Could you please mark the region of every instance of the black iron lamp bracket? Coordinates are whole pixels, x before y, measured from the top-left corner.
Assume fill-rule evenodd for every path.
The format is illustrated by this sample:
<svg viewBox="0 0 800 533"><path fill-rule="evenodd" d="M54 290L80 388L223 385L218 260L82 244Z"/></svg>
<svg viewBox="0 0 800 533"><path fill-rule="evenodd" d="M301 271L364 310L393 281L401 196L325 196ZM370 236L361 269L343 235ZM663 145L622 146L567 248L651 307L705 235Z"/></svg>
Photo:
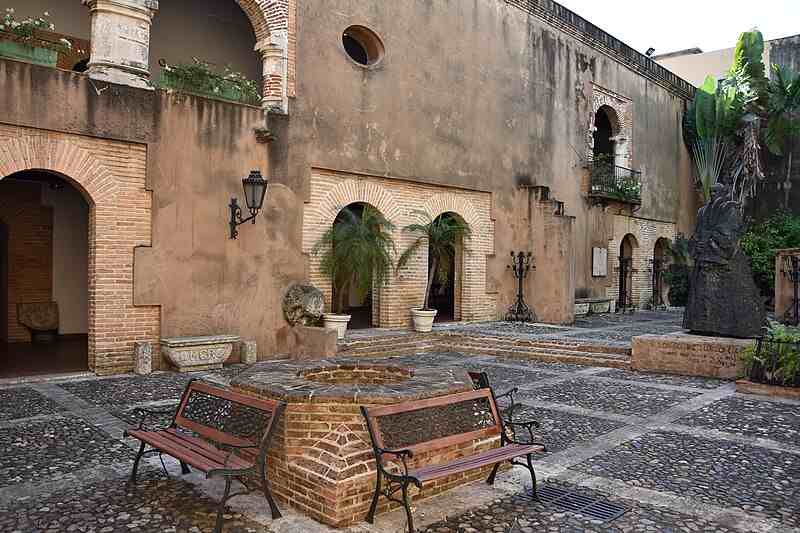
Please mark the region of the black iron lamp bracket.
<svg viewBox="0 0 800 533"><path fill-rule="evenodd" d="M526 253L521 251L516 253L511 251L511 264L507 265L507 269L511 270L518 283L518 288L516 302L510 307L506 317L506 321L519 322L535 322L536 318L534 313L525 302L524 297L524 287L523 283L531 269L535 270L535 264L531 252Z"/></svg>
<svg viewBox="0 0 800 533"><path fill-rule="evenodd" d="M230 239L237 239L239 233L238 232L237 227L248 222L256 223L256 217L259 211L257 211L246 218L242 218L242 210L238 203L237 198L233 197L229 205L230 211L230 219L229 223L230 229Z"/></svg>

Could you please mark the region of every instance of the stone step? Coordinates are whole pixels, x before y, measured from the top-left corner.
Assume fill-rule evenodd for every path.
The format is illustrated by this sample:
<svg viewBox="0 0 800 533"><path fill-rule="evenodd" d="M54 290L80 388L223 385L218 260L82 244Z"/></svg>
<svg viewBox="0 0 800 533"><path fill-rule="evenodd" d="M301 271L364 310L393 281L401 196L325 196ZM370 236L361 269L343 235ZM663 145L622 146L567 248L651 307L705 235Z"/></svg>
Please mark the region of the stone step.
<svg viewBox="0 0 800 533"><path fill-rule="evenodd" d="M628 346L611 345L599 343L595 344L581 340L551 340L523 339L500 336L468 335L453 336L451 340L446 337L444 342L474 342L479 341L483 344L487 344L504 347L524 347L561 350L566 350L614 355L630 356L631 350Z"/></svg>
<svg viewBox="0 0 800 533"><path fill-rule="evenodd" d="M473 355L488 355L515 359L532 360L557 363L566 363L587 366L596 366L629 369L631 364L629 358L621 355L585 352L572 352L561 350L552 351L538 350L514 349L495 347L487 347L483 345L449 345L446 350Z"/></svg>

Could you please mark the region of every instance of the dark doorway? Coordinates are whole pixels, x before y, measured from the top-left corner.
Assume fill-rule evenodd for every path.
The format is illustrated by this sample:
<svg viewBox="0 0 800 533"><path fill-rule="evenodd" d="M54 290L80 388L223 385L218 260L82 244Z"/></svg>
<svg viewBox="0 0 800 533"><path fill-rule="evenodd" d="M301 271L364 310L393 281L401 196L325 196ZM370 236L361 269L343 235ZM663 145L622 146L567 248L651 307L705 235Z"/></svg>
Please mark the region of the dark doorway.
<svg viewBox="0 0 800 533"><path fill-rule="evenodd" d="M614 166L614 152L613 129L610 114L614 112L606 106L602 106L596 113L594 122L595 130L593 134L594 140L593 156L596 163L602 163Z"/></svg>
<svg viewBox="0 0 800 533"><path fill-rule="evenodd" d="M333 296L333 302L342 302L341 313L352 315L348 327L350 329L365 329L373 327L372 312L372 292L371 290L364 294L359 294L358 290L351 285L344 289L344 294L339 294L334 283ZM360 220L367 205L366 203L351 203L341 210L334 221L334 225L343 223L349 217L354 216Z"/></svg>
<svg viewBox="0 0 800 533"><path fill-rule="evenodd" d="M456 248L451 249L448 257L447 264L438 266L441 272L442 270L445 276L438 276L433 279L429 301L429 307L437 310L436 322L446 322L456 320L455 304L456 298L456 280L458 257L458 253L459 243ZM455 216L449 213L445 213L435 219L446 218L452 218ZM430 252L429 255L429 273L432 266L432 260Z"/></svg>
<svg viewBox="0 0 800 533"><path fill-rule="evenodd" d="M8 242L8 227L0 220L0 343L5 343L8 339L8 260L9 255Z"/></svg>
<svg viewBox="0 0 800 533"><path fill-rule="evenodd" d="M633 251L635 247L635 241L633 236L629 234L624 237L620 245L619 264L619 292L617 304L617 311L622 312L633 311L634 307L633 298Z"/></svg>
<svg viewBox="0 0 800 533"><path fill-rule="evenodd" d="M13 218L0 206L0 215L6 223L0 223L0 329L0 378L12 378L33 375L88 371L89 293L88 289L89 257L89 205L83 194L66 177L47 171L32 170L16 173L0 180L0 197L13 199ZM39 313L47 316L46 323L40 318L32 318ZM42 311L30 310L38 305ZM23 304L27 309L25 315L21 309Z"/></svg>

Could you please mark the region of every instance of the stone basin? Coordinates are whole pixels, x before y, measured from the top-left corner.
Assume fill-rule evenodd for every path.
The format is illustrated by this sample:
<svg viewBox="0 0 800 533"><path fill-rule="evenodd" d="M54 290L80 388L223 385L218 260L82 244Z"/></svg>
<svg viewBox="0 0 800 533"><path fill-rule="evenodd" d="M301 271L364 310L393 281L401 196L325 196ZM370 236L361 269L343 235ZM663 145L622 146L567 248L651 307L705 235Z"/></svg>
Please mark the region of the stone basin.
<svg viewBox="0 0 800 533"><path fill-rule="evenodd" d="M269 478L276 496L282 504L291 506L319 521L337 527L346 527L364 519L374 490L375 464L371 442L359 407L400 403L472 390L473 384L466 370L428 362L409 363L407 359L396 363L391 359L355 358L335 358L326 360L262 362L242 373L231 382L233 389L255 396L280 400L287 403L284 415L278 422L269 454ZM473 475L461 476L423 489L425 497L487 475L478 469ZM463 443L451 449L438 450L414 459L422 462L444 457L457 458L468 448ZM382 498L379 513L390 508ZM497 445L483 442L483 446Z"/></svg>

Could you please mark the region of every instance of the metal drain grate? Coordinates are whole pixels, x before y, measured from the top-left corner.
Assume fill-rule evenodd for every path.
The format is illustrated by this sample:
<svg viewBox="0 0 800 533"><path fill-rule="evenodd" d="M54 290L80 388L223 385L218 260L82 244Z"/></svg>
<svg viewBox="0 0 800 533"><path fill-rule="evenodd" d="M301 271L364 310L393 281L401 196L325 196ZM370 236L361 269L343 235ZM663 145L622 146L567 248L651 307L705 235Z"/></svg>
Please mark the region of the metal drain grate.
<svg viewBox="0 0 800 533"><path fill-rule="evenodd" d="M571 512L577 513L595 520L606 522L614 520L618 518L630 509L623 506L594 498L549 485L545 485L538 489L538 495L541 502L555 506Z"/></svg>

